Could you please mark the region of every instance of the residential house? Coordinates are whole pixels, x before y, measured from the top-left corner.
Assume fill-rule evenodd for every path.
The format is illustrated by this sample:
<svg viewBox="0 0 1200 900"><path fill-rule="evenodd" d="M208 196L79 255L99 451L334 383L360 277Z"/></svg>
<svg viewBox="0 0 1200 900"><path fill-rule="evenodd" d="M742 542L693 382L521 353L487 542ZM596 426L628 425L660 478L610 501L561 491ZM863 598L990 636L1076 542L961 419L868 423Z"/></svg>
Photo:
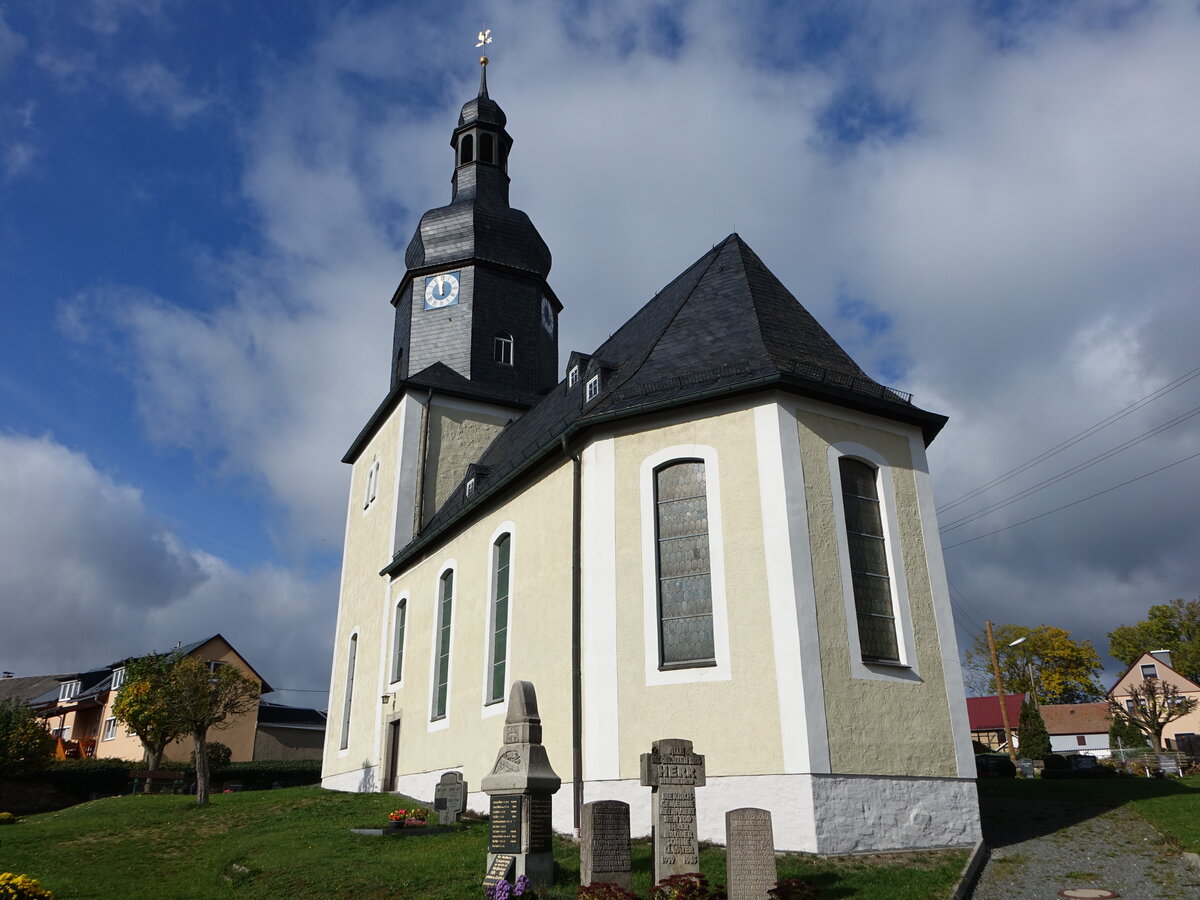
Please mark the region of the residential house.
<svg viewBox="0 0 1200 900"><path fill-rule="evenodd" d="M968 697L966 703L971 739L990 750L1007 750L1007 742L999 698L994 696ZM1020 709L1027 695L1023 693L1017 694L1005 694L1005 706L1014 740L1014 747L1018 746L1016 736L1019 723Z"/></svg>
<svg viewBox="0 0 1200 900"><path fill-rule="evenodd" d="M326 726L326 712L317 709L292 707L262 699L259 707L257 728L254 746L254 759L303 759L318 760L322 758Z"/></svg>
<svg viewBox="0 0 1200 900"><path fill-rule="evenodd" d="M1110 719L1107 704L1103 702L1043 705L1040 709L1051 743L1052 752L1065 755L1083 753L1101 758L1110 757L1109 736Z"/></svg>
<svg viewBox="0 0 1200 900"><path fill-rule="evenodd" d="M1197 709L1168 723L1163 732L1163 749L1172 750L1181 749L1181 741L1190 747L1200 733L1200 685L1182 675L1171 666L1171 654L1166 650L1144 652L1117 680L1106 696L1131 709L1135 701L1130 696L1130 688L1138 686L1147 678L1159 679L1176 687L1183 698L1197 700Z"/></svg>

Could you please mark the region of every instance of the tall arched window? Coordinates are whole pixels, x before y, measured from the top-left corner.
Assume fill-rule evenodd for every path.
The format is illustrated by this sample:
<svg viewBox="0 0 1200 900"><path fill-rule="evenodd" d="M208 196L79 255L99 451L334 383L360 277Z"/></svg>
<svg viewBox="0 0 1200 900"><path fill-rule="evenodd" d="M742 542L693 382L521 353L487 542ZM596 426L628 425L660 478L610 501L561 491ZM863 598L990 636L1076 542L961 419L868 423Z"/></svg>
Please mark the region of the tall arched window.
<svg viewBox="0 0 1200 900"><path fill-rule="evenodd" d="M348 748L351 712L356 660L357 639L358 635L354 634L350 638L348 650L342 723L340 749L344 750Z"/></svg>
<svg viewBox="0 0 1200 900"><path fill-rule="evenodd" d="M395 614L392 655L391 678L392 683L402 681L404 646L406 625L407 599L401 598L395 608Z"/></svg>
<svg viewBox="0 0 1200 900"><path fill-rule="evenodd" d="M460 147L460 164L466 164L474 161L474 155L473 136L469 134L462 136Z"/></svg>
<svg viewBox="0 0 1200 900"><path fill-rule="evenodd" d="M447 708L453 595L454 570L447 570L441 577L439 585L438 620L436 652L436 670L431 719L436 720L445 717Z"/></svg>
<svg viewBox="0 0 1200 900"><path fill-rule="evenodd" d="M493 566L490 640L489 645L489 674L487 703L502 701L505 695L510 589L510 563L511 535L505 533L493 544Z"/></svg>
<svg viewBox="0 0 1200 900"><path fill-rule="evenodd" d="M501 332L496 335L494 339L494 358L495 362L505 365L512 365L513 357L513 340L512 335L506 332Z"/></svg>
<svg viewBox="0 0 1200 900"><path fill-rule="evenodd" d="M480 135L480 153L479 157L481 162L490 163L494 163L494 136L486 132Z"/></svg>
<svg viewBox="0 0 1200 900"><path fill-rule="evenodd" d="M878 470L870 464L848 456L841 456L839 462L843 506L860 648L865 661L900 662L891 579L888 563L888 551L878 488Z"/></svg>
<svg viewBox="0 0 1200 900"><path fill-rule="evenodd" d="M658 619L660 662L662 669L715 664L711 572L705 466L699 459L669 463L655 471L656 531L658 588Z"/></svg>

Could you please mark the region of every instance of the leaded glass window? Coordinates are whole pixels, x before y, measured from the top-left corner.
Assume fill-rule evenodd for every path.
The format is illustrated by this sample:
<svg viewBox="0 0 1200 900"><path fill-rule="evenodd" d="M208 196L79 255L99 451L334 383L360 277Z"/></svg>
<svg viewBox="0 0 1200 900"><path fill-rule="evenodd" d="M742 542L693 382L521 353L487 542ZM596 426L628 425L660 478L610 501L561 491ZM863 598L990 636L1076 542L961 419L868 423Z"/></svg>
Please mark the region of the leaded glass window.
<svg viewBox="0 0 1200 900"><path fill-rule="evenodd" d="M401 599L398 603L395 610L392 662L391 681L396 682L400 681L402 677L407 605L407 599Z"/></svg>
<svg viewBox="0 0 1200 900"><path fill-rule="evenodd" d="M656 522L660 664L665 668L711 664L715 661L712 613L711 569L705 467L702 461L685 461L667 465L656 471Z"/></svg>
<svg viewBox="0 0 1200 900"><path fill-rule="evenodd" d="M497 702L504 698L506 667L510 587L510 556L511 536L505 533L495 544L493 550L493 575L492 628L490 650L491 657L488 696L488 702Z"/></svg>
<svg viewBox="0 0 1200 900"><path fill-rule="evenodd" d="M448 571L440 578L440 590L438 623L437 663L437 673L432 712L432 719L440 719L446 715L450 652L451 622L453 594L453 571Z"/></svg>
<svg viewBox="0 0 1200 900"><path fill-rule="evenodd" d="M353 690L355 675L357 640L357 634L351 636L349 643L347 663L347 672L346 676L340 749L347 749L349 741L349 732L351 716Z"/></svg>
<svg viewBox="0 0 1200 900"><path fill-rule="evenodd" d="M844 513L861 654L865 660L899 662L899 656L886 544L875 468L857 459L842 456L839 461Z"/></svg>

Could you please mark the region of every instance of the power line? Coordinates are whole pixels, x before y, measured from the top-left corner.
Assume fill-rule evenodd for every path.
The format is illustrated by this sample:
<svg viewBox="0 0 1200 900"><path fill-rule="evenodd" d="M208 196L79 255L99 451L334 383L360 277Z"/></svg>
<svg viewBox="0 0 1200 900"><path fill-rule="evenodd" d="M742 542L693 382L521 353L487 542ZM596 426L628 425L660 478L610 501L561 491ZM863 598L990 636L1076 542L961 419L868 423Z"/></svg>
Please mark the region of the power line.
<svg viewBox="0 0 1200 900"><path fill-rule="evenodd" d="M1079 472L1091 467L1200 413L1200 406L1179 416L1098 455L1026 489L1011 497L993 504L945 525L938 530L943 534L997 511Z"/></svg>
<svg viewBox="0 0 1200 900"><path fill-rule="evenodd" d="M1113 491L1173 467L1200 456L1200 451L1174 462L1158 468L1139 476L1038 515L948 546L943 547L943 550L949 550L1036 520L1080 504L1086 501Z"/></svg>
<svg viewBox="0 0 1200 900"><path fill-rule="evenodd" d="M1085 439L1149 403L1172 391L1200 375L1200 366L1101 421L1004 474L938 507L937 512L942 512L960 504L1001 483L1025 471L1039 463Z"/></svg>

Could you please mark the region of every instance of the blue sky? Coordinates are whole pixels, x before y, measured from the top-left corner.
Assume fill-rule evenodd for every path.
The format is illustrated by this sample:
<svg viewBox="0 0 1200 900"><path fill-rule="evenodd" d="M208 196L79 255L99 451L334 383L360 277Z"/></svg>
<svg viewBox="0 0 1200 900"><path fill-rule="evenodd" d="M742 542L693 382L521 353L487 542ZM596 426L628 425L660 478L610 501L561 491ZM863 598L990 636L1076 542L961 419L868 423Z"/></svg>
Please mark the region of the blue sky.
<svg viewBox="0 0 1200 900"><path fill-rule="evenodd" d="M555 255L551 281L564 304L560 351L589 350L711 245L735 229L866 369L952 419L929 455L940 502L961 495L1196 368L1200 279L1200 127L1189 111L1200 75L1200 14L1194 4L1134 2L744 2L733 17L722 2L298 3L177 0L0 1L0 380L0 667L22 674L68 669L222 632L277 686L321 690L327 681L348 472L337 460L386 389L392 295L416 218L449 198L449 133L478 79L474 35L485 22L495 30L489 85L509 116L513 204L530 213ZM1149 604L1200 594L1200 539L1193 521L1200 461L1192 461L1064 511L946 551L962 642L990 620L1062 626L1104 648L1108 629L1141 618ZM1092 494L1200 451L1200 428L1190 418L1102 463L946 535L947 546ZM1003 498L1198 406L1197 378L947 516L947 520Z"/></svg>

